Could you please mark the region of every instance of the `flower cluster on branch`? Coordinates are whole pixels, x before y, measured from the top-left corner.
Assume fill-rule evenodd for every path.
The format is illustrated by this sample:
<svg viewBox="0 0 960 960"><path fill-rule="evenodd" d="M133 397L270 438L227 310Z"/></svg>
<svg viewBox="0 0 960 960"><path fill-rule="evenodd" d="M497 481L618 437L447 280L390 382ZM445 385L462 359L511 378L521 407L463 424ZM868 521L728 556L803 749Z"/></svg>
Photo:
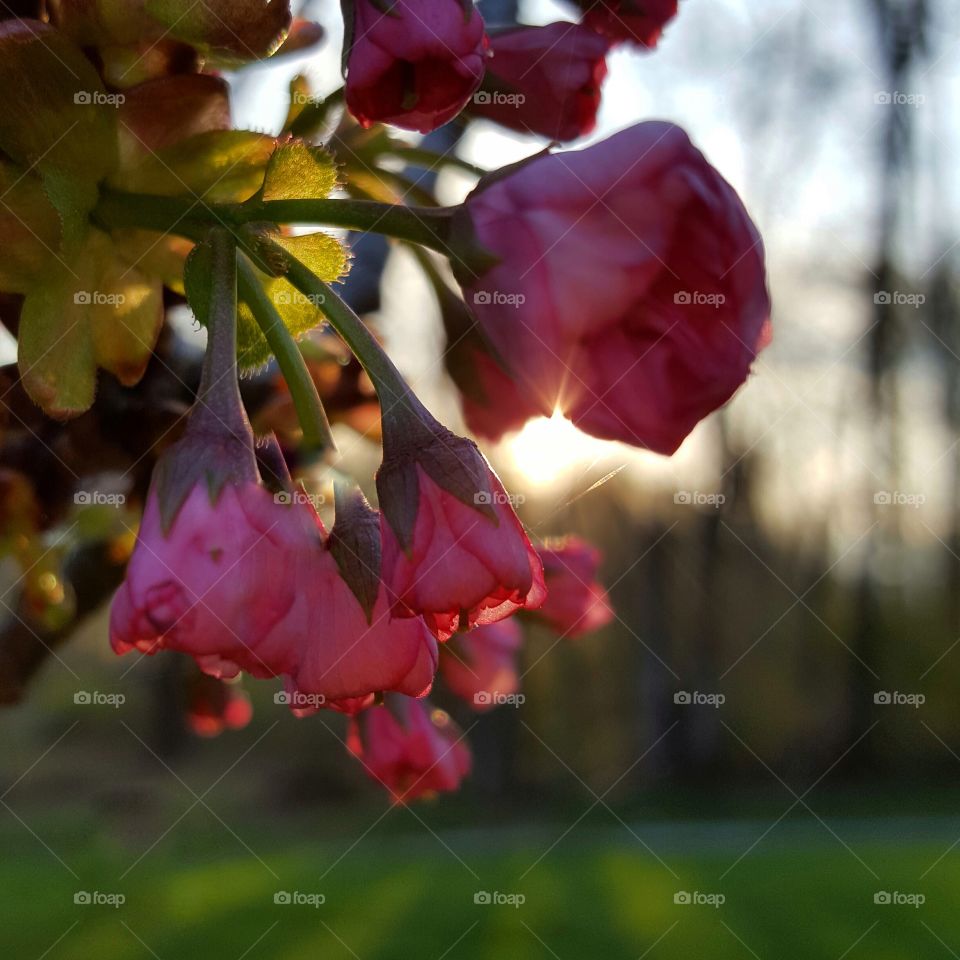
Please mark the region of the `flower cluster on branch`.
<svg viewBox="0 0 960 960"><path fill-rule="evenodd" d="M293 20L283 0L55 0L46 19L0 21L0 79L12 94L0 105L0 292L11 297L21 388L51 419L67 424L94 406L99 370L132 389L152 363L168 364L160 346L168 306L185 302L208 335L202 375L186 422L175 419L142 452L154 469L123 583L113 598L109 639L116 653L174 651L192 658L188 711L192 728L208 736L249 720L250 700L234 682L241 676L281 681L283 701L301 718L326 709L349 715L348 748L398 801L456 788L471 766L465 739L452 718L424 700L439 676L448 694L480 713L518 694L525 626L536 624L570 638L599 629L616 616L598 579L601 555L577 537L534 545L509 493L475 442L452 432L428 411L365 322L337 291L351 261L341 230L381 234L411 249L435 291L448 338L445 358L473 435L494 441L533 417L561 412L586 433L667 454L740 387L770 335L762 242L738 195L680 128L665 122L643 122L582 150L559 148L595 129L610 48L619 43L650 51L678 5L654 0L576 0L580 21L489 31L472 0L344 0L344 87L316 98L304 77L295 77L279 135L234 129L224 69L325 45L321 28ZM476 118L552 141L546 151L512 167L483 172L454 153L434 154L401 131L427 132ZM383 444L373 509L353 482L340 476L329 531L300 476L329 470L335 448L332 420ZM462 205L442 207L404 165L432 169L451 164L478 181ZM267 371L274 393L255 409L240 392L240 376ZM15 471L2 478L11 504L31 502L29 479ZM34 562L38 520L17 533L23 566ZM26 515L0 508L6 536Z"/></svg>

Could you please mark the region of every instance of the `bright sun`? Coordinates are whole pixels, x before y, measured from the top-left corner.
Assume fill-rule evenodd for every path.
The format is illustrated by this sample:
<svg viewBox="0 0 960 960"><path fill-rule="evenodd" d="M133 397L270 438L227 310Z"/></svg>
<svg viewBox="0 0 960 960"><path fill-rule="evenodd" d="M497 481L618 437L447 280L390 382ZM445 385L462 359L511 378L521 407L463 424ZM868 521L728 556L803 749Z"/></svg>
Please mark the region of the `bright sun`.
<svg viewBox="0 0 960 960"><path fill-rule="evenodd" d="M538 486L547 486L554 482L571 469L610 455L612 445L583 433L557 411L551 418L538 418L530 421L516 434L505 442L504 446L515 470L530 484Z"/></svg>

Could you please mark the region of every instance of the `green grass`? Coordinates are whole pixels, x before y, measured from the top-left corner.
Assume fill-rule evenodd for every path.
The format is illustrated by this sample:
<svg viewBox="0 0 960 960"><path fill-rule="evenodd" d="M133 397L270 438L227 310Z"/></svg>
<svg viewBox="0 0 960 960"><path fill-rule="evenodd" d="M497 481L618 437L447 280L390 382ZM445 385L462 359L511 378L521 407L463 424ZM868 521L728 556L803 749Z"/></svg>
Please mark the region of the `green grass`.
<svg viewBox="0 0 960 960"><path fill-rule="evenodd" d="M154 957L164 960L313 960L407 960L512 960L518 958L636 960L783 958L843 960L954 956L960 953L960 919L955 906L960 888L960 847L929 869L960 832L957 823L942 821L909 833L902 820L830 823L851 847L849 851L816 821L780 826L729 869L770 822L688 825L651 824L634 828L663 857L665 867L625 828L586 822L552 846L570 823L523 829L431 832L408 813L394 810L352 847L375 816L336 839L317 843L307 825L295 835L273 823L237 830L244 843L199 806L151 848L177 815L126 837L97 828L94 822L68 825L39 818L31 826L52 852L6 812L0 824L0 890L0 957L21 960L129 960ZM924 894L924 906L877 906L872 899L878 889ZM275 905L274 894L279 890L324 894L323 906ZM75 892L123 893L122 907L74 905ZM724 894L720 908L673 903L678 890ZM474 904L480 890L524 895L522 907Z"/></svg>

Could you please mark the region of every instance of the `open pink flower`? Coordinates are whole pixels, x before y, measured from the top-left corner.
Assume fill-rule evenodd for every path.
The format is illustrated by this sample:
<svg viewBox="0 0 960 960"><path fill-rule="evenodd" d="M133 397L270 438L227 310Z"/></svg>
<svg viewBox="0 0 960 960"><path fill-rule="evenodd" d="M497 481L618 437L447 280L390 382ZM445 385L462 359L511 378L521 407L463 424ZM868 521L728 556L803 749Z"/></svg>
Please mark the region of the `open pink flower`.
<svg viewBox="0 0 960 960"><path fill-rule="evenodd" d="M768 342L770 303L766 288L762 241L736 193L676 126L662 122L641 123L585 150L544 155L501 177L482 184L466 201L473 232L480 244L500 260L478 276L461 275L468 301L491 344L508 365L530 408L548 416L559 408L584 432L671 454L699 421L729 399L746 378L757 353Z"/></svg>
<svg viewBox="0 0 960 960"><path fill-rule="evenodd" d="M366 127L378 121L426 133L450 120L461 111L483 79L487 43L483 20L473 5L462 0L390 0L389 4L372 0L355 0L346 7L353 12L352 39L347 60L346 101L350 112Z"/></svg>
<svg viewBox="0 0 960 960"><path fill-rule="evenodd" d="M348 750L361 761L368 774L389 790L395 803L405 803L426 795L457 790L470 769L471 761L469 750L458 727L446 713L433 708L428 702L395 695L388 695L385 705L372 707L351 722L347 739Z"/></svg>
<svg viewBox="0 0 960 960"><path fill-rule="evenodd" d="M406 414L396 421L393 415L384 418L384 459L376 478L382 513L383 577L398 616L422 616L441 640L462 629L503 619L522 607L536 608L544 601L544 591L541 564L498 477L472 442L446 431L424 409L419 420Z"/></svg>
<svg viewBox="0 0 960 960"><path fill-rule="evenodd" d="M474 629L468 633L459 635L443 645L441 656L441 675L450 691L479 711L485 711L497 705L501 698L515 694L520 687L516 659L523 641L523 633L516 620L511 618Z"/></svg>
<svg viewBox="0 0 960 960"><path fill-rule="evenodd" d="M583 11L583 24L616 41L629 41L651 49L657 45L664 27L678 12L678 0L574 0Z"/></svg>
<svg viewBox="0 0 960 960"><path fill-rule="evenodd" d="M521 27L498 33L491 37L491 55L482 93L475 95L471 112L514 130L538 134L556 140L572 140L585 135L594 129L601 98L601 86L607 72L605 56L610 46L609 40L585 26L562 22L540 27Z"/></svg>
<svg viewBox="0 0 960 960"><path fill-rule="evenodd" d="M571 536L555 544L546 545L537 551L542 559L548 594L544 604L535 614L535 618L546 623L563 636L572 638L598 629L611 621L615 616L606 591L596 578L601 557L598 550L578 537Z"/></svg>

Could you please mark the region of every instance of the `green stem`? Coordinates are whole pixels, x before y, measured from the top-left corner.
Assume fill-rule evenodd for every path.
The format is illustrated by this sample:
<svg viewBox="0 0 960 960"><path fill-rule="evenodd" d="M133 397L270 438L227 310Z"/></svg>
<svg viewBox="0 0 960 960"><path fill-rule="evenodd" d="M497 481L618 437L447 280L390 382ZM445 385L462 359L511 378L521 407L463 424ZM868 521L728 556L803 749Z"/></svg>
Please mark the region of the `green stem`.
<svg viewBox="0 0 960 960"><path fill-rule="evenodd" d="M290 392L302 431L303 437L300 449L308 457L336 447L325 411L300 349L255 274L252 266L244 256L239 255L239 287L242 298L246 302L272 350Z"/></svg>
<svg viewBox="0 0 960 960"><path fill-rule="evenodd" d="M208 240L211 251L210 269L209 302L203 312L207 316L208 339L197 397L196 411L191 422L202 427L210 416L241 435L248 429L238 383L236 360L237 338L237 277L235 241L228 231L216 227L209 231Z"/></svg>
<svg viewBox="0 0 960 960"><path fill-rule="evenodd" d="M424 148L408 146L395 146L383 151L384 155L393 156L405 160L411 165L430 171L434 170L443 165L449 165L454 166L473 176L482 177L490 172L452 153L440 154Z"/></svg>
<svg viewBox="0 0 960 960"><path fill-rule="evenodd" d="M206 226L221 225L233 230L245 224L258 222L320 224L367 232L373 232L423 245L449 256L449 231L454 208L410 207L367 200L330 199L316 200L301 199L265 201L254 198L242 204L208 204L189 197L171 197L118 192L107 188L103 190L94 214L95 219L109 229L124 228L140 228L179 234L193 238Z"/></svg>

